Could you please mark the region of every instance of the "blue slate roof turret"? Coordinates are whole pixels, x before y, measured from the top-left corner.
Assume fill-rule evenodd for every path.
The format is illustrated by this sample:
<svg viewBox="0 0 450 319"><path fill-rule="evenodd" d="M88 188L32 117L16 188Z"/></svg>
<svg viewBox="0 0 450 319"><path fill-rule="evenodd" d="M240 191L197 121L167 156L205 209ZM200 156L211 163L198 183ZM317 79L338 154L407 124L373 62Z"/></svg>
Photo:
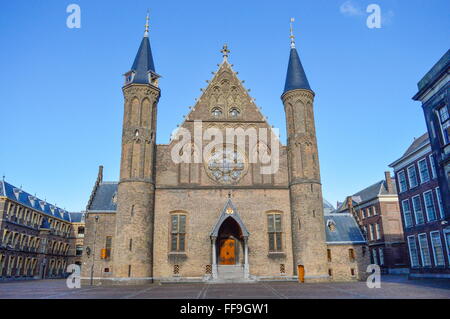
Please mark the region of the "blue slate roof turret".
<svg viewBox="0 0 450 319"><path fill-rule="evenodd" d="M131 69L135 74L133 80L129 83L147 84L149 83L148 72L150 71L156 74L155 70L150 43L148 36L144 36L142 40L138 51Z"/></svg>
<svg viewBox="0 0 450 319"><path fill-rule="evenodd" d="M312 91L311 89L304 70L297 51L295 47L291 47L288 67L286 79L285 86L283 94L289 91L297 89L304 89Z"/></svg>

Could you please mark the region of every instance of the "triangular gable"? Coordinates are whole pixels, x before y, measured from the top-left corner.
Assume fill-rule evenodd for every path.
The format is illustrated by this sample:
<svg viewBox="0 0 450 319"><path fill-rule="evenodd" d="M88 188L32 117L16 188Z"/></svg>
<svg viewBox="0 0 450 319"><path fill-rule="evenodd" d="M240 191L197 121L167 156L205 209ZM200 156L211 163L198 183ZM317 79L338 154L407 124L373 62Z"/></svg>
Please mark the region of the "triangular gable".
<svg viewBox="0 0 450 319"><path fill-rule="evenodd" d="M180 127L188 128L187 122L198 121L224 123L244 123L251 122L258 123L262 126L268 129L272 128L258 106L254 103L254 99L248 94L248 90L243 86L243 82L237 77L237 73L232 69L232 65L228 63L227 59L223 59L225 60L220 64L217 72L214 72L213 78L208 83L207 89L202 89L202 95L197 100L195 105L186 116ZM234 118L230 115L230 111L235 108L239 109L240 115ZM218 117L213 117L212 112L215 108L219 108L223 114ZM276 138L280 144L279 137L275 134Z"/></svg>
<svg viewBox="0 0 450 319"><path fill-rule="evenodd" d="M237 222L241 229L243 238L244 237L248 237L249 233L244 224L235 206L232 202L231 199L228 199L220 215L220 216L213 229L210 236L213 237L218 237L218 235L220 228L224 221L228 218L232 218Z"/></svg>

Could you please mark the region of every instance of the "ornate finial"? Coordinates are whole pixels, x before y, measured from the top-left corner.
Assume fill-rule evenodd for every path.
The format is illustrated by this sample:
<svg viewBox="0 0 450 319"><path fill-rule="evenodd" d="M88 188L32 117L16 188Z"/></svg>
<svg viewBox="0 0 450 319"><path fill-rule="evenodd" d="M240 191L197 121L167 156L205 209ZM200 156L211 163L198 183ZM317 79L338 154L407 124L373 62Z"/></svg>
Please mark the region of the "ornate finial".
<svg viewBox="0 0 450 319"><path fill-rule="evenodd" d="M148 37L149 31L149 11L147 11L146 21L145 28L144 37Z"/></svg>
<svg viewBox="0 0 450 319"><path fill-rule="evenodd" d="M230 50L228 48L227 44L224 44L222 50L220 51L223 55L224 60L227 60L228 56L230 52Z"/></svg>
<svg viewBox="0 0 450 319"><path fill-rule="evenodd" d="M292 18L290 20L290 34L291 44L291 48L295 48L295 37L293 31L293 23L295 20L296 19Z"/></svg>

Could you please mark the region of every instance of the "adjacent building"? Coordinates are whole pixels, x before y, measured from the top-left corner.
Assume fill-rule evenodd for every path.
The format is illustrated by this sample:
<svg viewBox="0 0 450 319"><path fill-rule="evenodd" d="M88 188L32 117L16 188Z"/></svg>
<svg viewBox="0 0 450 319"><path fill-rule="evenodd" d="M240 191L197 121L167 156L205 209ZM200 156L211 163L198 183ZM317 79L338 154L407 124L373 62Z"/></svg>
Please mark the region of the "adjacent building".
<svg viewBox="0 0 450 319"><path fill-rule="evenodd" d="M437 160L431 146L428 132L414 140L401 157L390 165L394 170L395 174L402 217L404 237L408 248L410 277L450 277L450 265L449 261L450 247L450 228L448 223L450 218L445 209L442 190L438 173Z"/></svg>
<svg viewBox="0 0 450 319"><path fill-rule="evenodd" d="M442 196L442 205L446 215L450 215L450 114L450 109L449 105L450 95L450 49L442 57L418 83L418 92L412 99L422 102L422 106L427 127L429 142L433 156L436 177Z"/></svg>
<svg viewBox="0 0 450 319"><path fill-rule="evenodd" d="M0 183L0 281L13 280L55 278L63 278L66 274L67 265L76 261L75 250L74 230L73 223L74 219L81 221L81 213L71 213L36 197L3 180Z"/></svg>
<svg viewBox="0 0 450 319"><path fill-rule="evenodd" d="M70 258L69 259L69 263L79 265L81 268L82 262L82 257L84 249L85 220L85 212L74 212L70 213L72 228L69 239L71 240L71 247L69 253Z"/></svg>
<svg viewBox="0 0 450 319"><path fill-rule="evenodd" d="M408 272L406 249L403 233L395 179L391 177L390 172L385 172L385 179L378 182L348 197L337 209L338 214L346 213L353 215L367 239L370 258L372 264L378 264L381 268L382 272L387 273L395 274Z"/></svg>

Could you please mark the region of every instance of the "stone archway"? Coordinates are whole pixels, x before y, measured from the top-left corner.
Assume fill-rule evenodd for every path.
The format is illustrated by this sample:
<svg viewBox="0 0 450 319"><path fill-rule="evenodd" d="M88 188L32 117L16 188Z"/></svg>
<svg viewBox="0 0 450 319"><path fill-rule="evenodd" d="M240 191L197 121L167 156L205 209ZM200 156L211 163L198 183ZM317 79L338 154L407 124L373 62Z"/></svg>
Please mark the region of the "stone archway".
<svg viewBox="0 0 450 319"><path fill-rule="evenodd" d="M212 273L213 280L218 277L218 264L222 267L232 266L241 267L243 266L243 274L244 278L249 279L248 241L249 233L240 217L236 208L230 199L228 199L211 233Z"/></svg>
<svg viewBox="0 0 450 319"><path fill-rule="evenodd" d="M237 223L233 218L229 217L224 220L220 228L219 229L217 241L216 241L218 256L217 255L219 265L235 265L241 263L240 256L242 256L243 244L243 240L242 231L238 223Z"/></svg>

